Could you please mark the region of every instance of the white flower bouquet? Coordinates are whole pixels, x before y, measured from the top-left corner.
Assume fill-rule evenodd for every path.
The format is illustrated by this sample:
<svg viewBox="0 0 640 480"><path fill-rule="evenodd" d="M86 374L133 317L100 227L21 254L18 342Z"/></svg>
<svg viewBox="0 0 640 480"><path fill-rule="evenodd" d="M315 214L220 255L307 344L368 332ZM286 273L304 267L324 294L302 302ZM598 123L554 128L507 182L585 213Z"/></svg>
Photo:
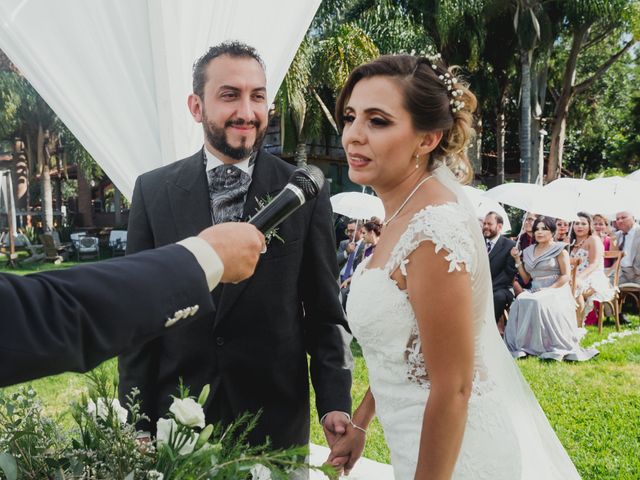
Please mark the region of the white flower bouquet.
<svg viewBox="0 0 640 480"><path fill-rule="evenodd" d="M205 386L197 399L190 396L188 388L181 385L166 417L157 421L157 437L142 440L134 425L147 418L141 413L135 390L128 399L127 410L115 399L116 389L106 370L98 370L88 375L91 384L88 395L83 395L78 402L72 405L71 412L75 426L66 430L46 416L34 390L29 387L22 387L12 394L0 393L0 477L8 480L37 479L67 480L76 479L169 480L177 479L246 480L286 480L292 471L310 467L303 462L308 452L306 447L283 450L270 450L268 444L256 447L246 444L247 435L255 425L259 415L243 415L227 428L206 423L203 407L209 394L209 386ZM322 470L331 475L331 470L327 467Z"/></svg>

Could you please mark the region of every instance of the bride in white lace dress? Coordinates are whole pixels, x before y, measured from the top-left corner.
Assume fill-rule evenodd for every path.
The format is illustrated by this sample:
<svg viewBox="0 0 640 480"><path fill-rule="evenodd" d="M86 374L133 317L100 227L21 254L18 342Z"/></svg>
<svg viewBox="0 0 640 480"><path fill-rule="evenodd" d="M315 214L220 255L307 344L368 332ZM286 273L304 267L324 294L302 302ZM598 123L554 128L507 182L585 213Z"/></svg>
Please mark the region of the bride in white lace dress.
<svg viewBox="0 0 640 480"><path fill-rule="evenodd" d="M385 205L386 222L374 254L363 261L354 274L347 309L349 323L362 348L369 372L370 387L342 438L334 445L329 461L345 461L344 470L349 471L363 450L367 425L377 413L389 447L396 480L421 479L571 479L580 478L500 338L494 320L491 283L485 246L472 208L451 171L471 172L465 152L471 133L472 112L476 102L472 93L438 60L404 55L383 57L355 69L345 85L336 109L348 158L350 179L359 184L372 186Z"/></svg>

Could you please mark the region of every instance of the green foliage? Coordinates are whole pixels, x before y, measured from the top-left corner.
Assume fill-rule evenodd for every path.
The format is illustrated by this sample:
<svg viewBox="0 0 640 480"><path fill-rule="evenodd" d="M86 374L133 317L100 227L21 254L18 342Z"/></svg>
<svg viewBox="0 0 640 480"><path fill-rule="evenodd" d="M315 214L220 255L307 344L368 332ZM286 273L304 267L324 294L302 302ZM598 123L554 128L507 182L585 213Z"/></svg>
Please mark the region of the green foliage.
<svg viewBox="0 0 640 480"><path fill-rule="evenodd" d="M246 414L227 427L208 425L202 429L183 423L184 417L170 412L168 421L173 425L168 438L140 442L134 423L145 418L141 413L136 390L128 398L131 423L126 423L127 413L114 398L116 394L114 370L108 367L100 367L88 375L90 382L88 394L82 394L78 402L72 404L71 410L75 427L66 430L46 416L34 389L25 385L12 391L0 391L0 467L6 477L30 480L59 478L88 480L109 478L126 479L196 479L227 480L252 478L256 469L268 469L273 480L286 480L292 471L306 467L303 461L308 452L307 447L270 451L268 443L257 446L249 446L246 438L255 427L259 416ZM200 404L190 401L204 418L201 404L205 402L209 391L205 387L199 398ZM181 386L176 401L190 399L188 389Z"/></svg>
<svg viewBox="0 0 640 480"><path fill-rule="evenodd" d="M319 50L319 57L322 58L322 63L318 64L316 71L325 84L335 92L338 92L346 80L350 72L357 66L378 56L379 50L365 32L358 26L351 24L346 24L339 27L334 35L320 41Z"/></svg>

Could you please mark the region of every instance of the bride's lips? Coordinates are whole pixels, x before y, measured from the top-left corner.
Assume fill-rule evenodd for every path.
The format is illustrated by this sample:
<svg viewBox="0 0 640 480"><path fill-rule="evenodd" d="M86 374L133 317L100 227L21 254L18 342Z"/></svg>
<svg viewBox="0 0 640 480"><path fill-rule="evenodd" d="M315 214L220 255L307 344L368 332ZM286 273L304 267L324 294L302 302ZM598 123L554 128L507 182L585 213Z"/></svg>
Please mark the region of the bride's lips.
<svg viewBox="0 0 640 480"><path fill-rule="evenodd" d="M362 168L367 166L371 161L368 157L361 155L352 153L348 153L347 158L349 166L355 168Z"/></svg>

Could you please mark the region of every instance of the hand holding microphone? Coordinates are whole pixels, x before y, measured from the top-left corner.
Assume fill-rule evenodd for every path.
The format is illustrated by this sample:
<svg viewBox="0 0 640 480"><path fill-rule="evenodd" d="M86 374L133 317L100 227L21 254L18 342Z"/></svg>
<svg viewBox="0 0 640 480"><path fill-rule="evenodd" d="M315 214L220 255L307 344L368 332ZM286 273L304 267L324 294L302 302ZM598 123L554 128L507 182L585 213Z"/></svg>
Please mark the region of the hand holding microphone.
<svg viewBox="0 0 640 480"><path fill-rule="evenodd" d="M264 234L268 233L276 227L290 215L307 201L316 197L324 185L324 176L322 172L318 167L311 165L307 165L296 169L283 189L272 201L257 212L255 216L250 219L249 223L253 225Z"/></svg>

